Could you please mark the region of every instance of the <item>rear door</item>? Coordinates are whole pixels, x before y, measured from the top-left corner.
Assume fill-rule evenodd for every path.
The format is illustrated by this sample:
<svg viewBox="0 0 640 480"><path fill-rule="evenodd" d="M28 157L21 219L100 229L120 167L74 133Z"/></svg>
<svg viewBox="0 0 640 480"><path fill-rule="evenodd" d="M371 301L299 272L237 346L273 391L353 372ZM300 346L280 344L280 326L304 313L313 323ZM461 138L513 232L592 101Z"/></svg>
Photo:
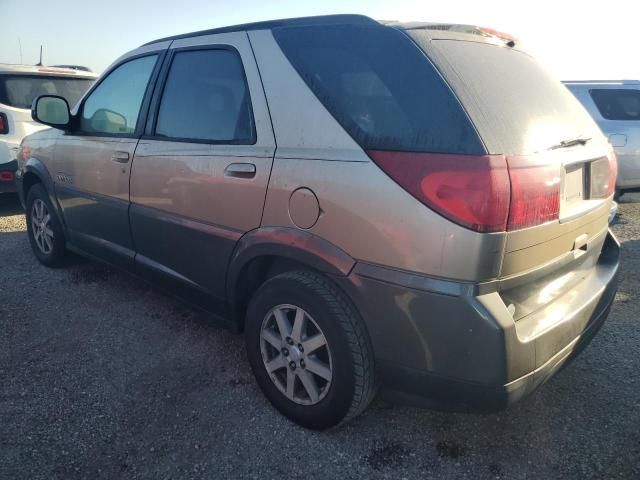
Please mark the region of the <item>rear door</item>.
<svg viewBox="0 0 640 480"><path fill-rule="evenodd" d="M266 103L254 57L246 33L234 32L223 34L176 40L171 46L169 57L162 75L161 86L155 94L145 134L136 150L131 181L131 227L137 252L136 261L143 270L162 274L219 297L223 297L227 264L235 244L242 234L260 225L268 181L275 149L275 143Z"/></svg>
<svg viewBox="0 0 640 480"><path fill-rule="evenodd" d="M113 68L83 100L76 116L78 124L73 131L63 133L56 144L52 175L54 179L56 192L62 207L71 243L83 250L113 263L126 266L133 262L134 250L128 222L130 166L139 137L142 132L144 103L149 97L153 77L160 62L161 52L156 51L129 58Z"/></svg>

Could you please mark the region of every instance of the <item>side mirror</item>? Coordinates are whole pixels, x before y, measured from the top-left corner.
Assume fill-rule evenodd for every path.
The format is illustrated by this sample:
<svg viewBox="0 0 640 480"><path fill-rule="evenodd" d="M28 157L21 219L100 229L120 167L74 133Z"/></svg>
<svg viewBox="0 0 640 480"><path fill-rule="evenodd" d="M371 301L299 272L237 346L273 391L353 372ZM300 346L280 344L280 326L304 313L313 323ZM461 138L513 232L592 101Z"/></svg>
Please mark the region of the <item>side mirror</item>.
<svg viewBox="0 0 640 480"><path fill-rule="evenodd" d="M55 128L64 129L69 128L71 116L67 101L63 97L52 95L41 95L35 99L32 105L31 114L33 120Z"/></svg>

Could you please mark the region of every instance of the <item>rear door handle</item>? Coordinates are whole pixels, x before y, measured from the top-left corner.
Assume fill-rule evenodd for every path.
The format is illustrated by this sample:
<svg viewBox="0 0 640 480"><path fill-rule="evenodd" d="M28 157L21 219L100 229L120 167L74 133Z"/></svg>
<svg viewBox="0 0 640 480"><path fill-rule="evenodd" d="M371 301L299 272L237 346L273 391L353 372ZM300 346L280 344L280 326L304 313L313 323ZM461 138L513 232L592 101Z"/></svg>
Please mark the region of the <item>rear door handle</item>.
<svg viewBox="0 0 640 480"><path fill-rule="evenodd" d="M238 178L254 178L256 174L256 166L251 163L233 163L228 165L225 169L225 176L233 177Z"/></svg>
<svg viewBox="0 0 640 480"><path fill-rule="evenodd" d="M129 160L129 153L125 151L114 151L111 157L111 160L118 163L127 163Z"/></svg>

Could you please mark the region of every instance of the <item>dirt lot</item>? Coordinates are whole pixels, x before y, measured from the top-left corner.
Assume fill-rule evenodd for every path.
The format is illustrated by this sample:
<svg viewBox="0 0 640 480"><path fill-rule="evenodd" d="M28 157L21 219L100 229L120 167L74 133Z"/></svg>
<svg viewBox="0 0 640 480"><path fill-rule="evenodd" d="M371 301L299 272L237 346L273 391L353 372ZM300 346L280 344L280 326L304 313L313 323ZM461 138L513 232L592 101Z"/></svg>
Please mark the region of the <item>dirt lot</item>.
<svg viewBox="0 0 640 480"><path fill-rule="evenodd" d="M529 399L498 415L449 414L389 405L379 399L362 417L338 430L321 433L306 431L283 419L265 400L253 380L244 354L242 337L227 332L194 311L137 280L106 267L79 259L64 269L50 270L38 264L30 252L22 211L15 196L0 196L0 447L0 479L107 478L415 478L640 478L640 196L626 198L621 205L621 222L613 228L623 244L622 283L612 313L597 338L579 358Z"/></svg>

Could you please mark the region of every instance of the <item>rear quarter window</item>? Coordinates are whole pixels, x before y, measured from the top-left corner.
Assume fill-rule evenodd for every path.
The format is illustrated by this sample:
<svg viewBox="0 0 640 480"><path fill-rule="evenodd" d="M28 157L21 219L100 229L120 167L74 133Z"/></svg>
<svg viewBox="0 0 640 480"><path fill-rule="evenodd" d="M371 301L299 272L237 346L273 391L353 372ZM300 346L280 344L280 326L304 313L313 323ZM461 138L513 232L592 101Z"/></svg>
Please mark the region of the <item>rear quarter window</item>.
<svg viewBox="0 0 640 480"><path fill-rule="evenodd" d="M457 99L424 53L403 33L388 27L359 27L351 25L343 26L286 27L273 30L274 36L288 59L309 87L332 115L363 149L468 154L484 154L484 148L476 132Z"/></svg>
<svg viewBox="0 0 640 480"><path fill-rule="evenodd" d="M610 120L636 121L640 120L640 90L626 89L591 89L590 94L603 118Z"/></svg>

